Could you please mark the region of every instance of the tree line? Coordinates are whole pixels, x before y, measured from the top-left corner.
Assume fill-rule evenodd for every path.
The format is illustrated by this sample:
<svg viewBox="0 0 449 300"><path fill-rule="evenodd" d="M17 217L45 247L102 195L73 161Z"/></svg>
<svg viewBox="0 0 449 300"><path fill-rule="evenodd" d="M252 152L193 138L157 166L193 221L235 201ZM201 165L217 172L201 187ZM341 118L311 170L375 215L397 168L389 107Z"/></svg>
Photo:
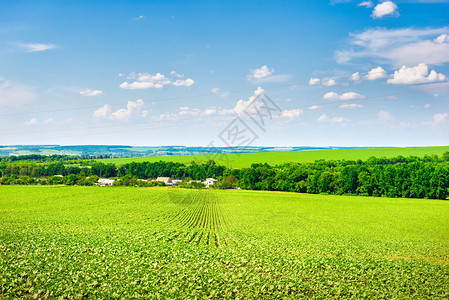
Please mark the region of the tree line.
<svg viewBox="0 0 449 300"><path fill-rule="evenodd" d="M158 177L169 177L186 180L203 180L207 178L215 178L219 180L221 188L239 188L251 190L284 191L318 194L354 195L440 199L446 199L449 195L449 151L440 156L409 157L379 158L371 157L365 161L339 160L321 160L310 163L286 163L281 165L273 166L266 164L252 164L249 168L232 169L217 165L213 160L203 163L192 162L188 165L175 162L134 162L119 166L93 161L82 161L78 164L67 164L63 161L40 163L28 160L0 161L0 168L1 184L37 184L41 182L48 184L62 183L67 184L92 185L98 177L119 178L118 185L153 186L136 179L154 179ZM35 178L45 178L46 182L37 180Z"/></svg>

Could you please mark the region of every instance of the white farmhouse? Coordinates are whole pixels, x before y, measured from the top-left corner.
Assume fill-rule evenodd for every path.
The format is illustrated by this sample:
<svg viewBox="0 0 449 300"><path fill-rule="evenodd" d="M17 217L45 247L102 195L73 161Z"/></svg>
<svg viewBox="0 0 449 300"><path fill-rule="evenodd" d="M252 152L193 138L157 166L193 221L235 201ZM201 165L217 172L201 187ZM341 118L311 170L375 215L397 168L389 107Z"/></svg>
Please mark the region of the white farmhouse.
<svg viewBox="0 0 449 300"><path fill-rule="evenodd" d="M156 181L160 182L164 182L166 186L167 185L173 185L173 183L170 177L157 177Z"/></svg>
<svg viewBox="0 0 449 300"><path fill-rule="evenodd" d="M206 186L208 188L212 186L217 186L218 184L218 180L211 178L207 178L206 181L203 182Z"/></svg>
<svg viewBox="0 0 449 300"><path fill-rule="evenodd" d="M115 181L116 180L101 178L99 179L98 180L97 185L104 186L112 186Z"/></svg>

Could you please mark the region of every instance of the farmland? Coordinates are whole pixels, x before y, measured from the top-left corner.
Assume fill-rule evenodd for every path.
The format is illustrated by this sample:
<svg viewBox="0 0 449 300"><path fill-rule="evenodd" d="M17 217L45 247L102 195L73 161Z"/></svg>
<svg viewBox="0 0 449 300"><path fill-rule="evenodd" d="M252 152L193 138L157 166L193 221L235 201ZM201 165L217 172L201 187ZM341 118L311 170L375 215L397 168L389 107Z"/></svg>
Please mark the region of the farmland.
<svg viewBox="0 0 449 300"><path fill-rule="evenodd" d="M300 298L346 297L407 298L449 298L449 202L436 200L379 198L299 194L275 192L200 190L187 190L175 188L133 188L0 186L0 290L4 297L44 298L64 295L68 298L97 297L136 298L234 297L267 298L281 297Z"/></svg>
<svg viewBox="0 0 449 300"><path fill-rule="evenodd" d="M131 158L104 159L99 161L120 165L132 162L142 162L147 161L151 162L160 161L187 163L191 163L192 161L203 162L211 159L216 161L217 164L223 165L228 167L239 168L249 167L252 163L267 163L271 165L278 165L287 162L301 162L299 163L312 162L322 159L329 160L365 160L372 156L379 157L413 156L436 155L440 156L444 152L449 151L449 146L439 146L435 147L415 147L393 148L352 149L336 150L321 150L299 151L269 152L248 153L219 155L190 155L168 156L159 156Z"/></svg>

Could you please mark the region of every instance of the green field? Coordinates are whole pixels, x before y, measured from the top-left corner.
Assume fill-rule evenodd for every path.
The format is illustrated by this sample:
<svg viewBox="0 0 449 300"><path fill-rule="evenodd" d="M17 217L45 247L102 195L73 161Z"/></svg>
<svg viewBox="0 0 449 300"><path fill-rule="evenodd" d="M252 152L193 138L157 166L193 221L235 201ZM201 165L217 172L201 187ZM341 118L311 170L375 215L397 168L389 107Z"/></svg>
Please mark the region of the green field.
<svg viewBox="0 0 449 300"><path fill-rule="evenodd" d="M120 165L132 162L142 162L146 161L155 162L160 160L184 163L189 163L193 161L204 162L210 159L214 160L219 164L234 168L241 168L248 167L253 163L267 163L271 165L278 165L287 162L313 162L320 159L331 160L367 160L370 156L381 157L410 156L439 155L449 150L449 146L436 146L434 147L417 147L395 148L350 149L340 150L321 150L299 151L273 152L246 153L238 154L212 155L192 155L147 157L131 158L104 159L99 161L107 163L114 163Z"/></svg>
<svg viewBox="0 0 449 300"><path fill-rule="evenodd" d="M0 298L51 298L61 296L68 298L98 297L109 298L223 298L324 298L331 297L350 298L449 298L449 202L417 199L396 199L246 191L186 190L174 188L131 188L0 186Z"/></svg>

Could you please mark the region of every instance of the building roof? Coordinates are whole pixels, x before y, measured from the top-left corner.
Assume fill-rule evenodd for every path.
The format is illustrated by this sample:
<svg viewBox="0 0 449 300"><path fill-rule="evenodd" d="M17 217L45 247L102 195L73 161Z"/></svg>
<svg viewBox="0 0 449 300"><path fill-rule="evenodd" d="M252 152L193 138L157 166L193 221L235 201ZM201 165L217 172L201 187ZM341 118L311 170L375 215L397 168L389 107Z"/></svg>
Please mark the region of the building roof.
<svg viewBox="0 0 449 300"><path fill-rule="evenodd" d="M171 182L171 181L170 177L157 177L156 181L161 181L167 183Z"/></svg>

